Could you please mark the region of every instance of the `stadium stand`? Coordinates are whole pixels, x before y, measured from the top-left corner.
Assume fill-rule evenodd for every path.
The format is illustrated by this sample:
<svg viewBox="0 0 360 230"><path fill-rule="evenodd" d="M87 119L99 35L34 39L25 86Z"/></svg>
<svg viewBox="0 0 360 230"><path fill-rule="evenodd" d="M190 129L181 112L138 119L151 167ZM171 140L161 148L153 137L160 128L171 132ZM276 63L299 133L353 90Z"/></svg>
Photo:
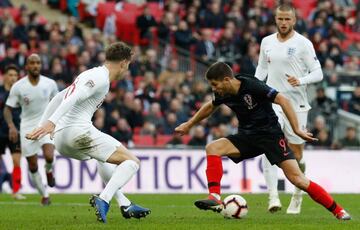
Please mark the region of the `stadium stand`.
<svg viewBox="0 0 360 230"><path fill-rule="evenodd" d="M169 130L194 113L204 101L211 99L211 93L202 78L208 64L217 60L223 60L231 64L236 72L253 74L257 63L260 40L277 29L273 26L273 10L277 4L275 0L258 1L225 0L203 1L196 0L190 1L152 1L141 5L131 1L84 1L48 0L46 4L65 13L70 15L67 23L49 22L37 12L32 12L25 6L0 8L0 65L1 71L8 63L14 63L23 69L23 57L32 52L39 52L43 62L42 72L56 80L60 88L66 87L79 72L100 64L104 59L103 49L105 45L119 39L133 45L135 53L129 72L122 81L112 84L111 92L103 105L104 114L95 123L100 129L112 134L119 132L118 121L121 117L128 121L129 138L121 141L128 145L162 147L174 138ZM325 95L334 102L331 106L331 111L315 108L310 118L311 129L315 127L314 122L319 115L324 117L327 124L324 128L331 143L325 148L336 148L334 143L345 135L347 124L357 128L357 138L359 138L360 119L338 119L348 115L335 112L339 109L349 112L358 117L359 91L356 87L360 85L360 0L344 1L300 1L294 0L292 4L296 7L299 20L295 28L312 41L323 68L324 80L316 87L325 89ZM143 14L144 8L148 8L156 22L149 27L149 37L141 37L142 25L135 22ZM211 136L211 129L226 125L225 135L233 130L227 124L234 116L230 114L229 119L221 119L220 113L215 115L220 122L209 122L204 128L206 136ZM89 34L85 36L79 22L94 26ZM175 98L180 105L181 112L172 110L170 105ZM321 99L315 97L315 88L309 88L313 93L313 105L322 104ZM155 135L146 134L149 123L155 127ZM167 123L169 113L174 115L175 119L170 127ZM184 138L183 143L187 143L193 135L193 130L189 137ZM134 117L143 117L142 122L134 121ZM150 116L154 109L157 114ZM342 124L344 120L348 123Z"/></svg>

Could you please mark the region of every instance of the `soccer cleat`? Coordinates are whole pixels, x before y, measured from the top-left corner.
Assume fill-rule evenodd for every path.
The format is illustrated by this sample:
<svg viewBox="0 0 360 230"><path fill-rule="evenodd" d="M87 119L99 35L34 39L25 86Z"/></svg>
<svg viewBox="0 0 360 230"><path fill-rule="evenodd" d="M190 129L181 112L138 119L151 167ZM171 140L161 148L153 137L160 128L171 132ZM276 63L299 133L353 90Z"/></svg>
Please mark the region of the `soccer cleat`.
<svg viewBox="0 0 360 230"><path fill-rule="evenodd" d="M25 196L19 193L16 193L12 194L12 197L16 200L24 200L27 198Z"/></svg>
<svg viewBox="0 0 360 230"><path fill-rule="evenodd" d="M212 211L220 213L223 209L224 206L222 201L220 200L219 200L212 195L210 194L207 199L199 200L195 201L194 204L196 207L202 210L212 210Z"/></svg>
<svg viewBox="0 0 360 230"><path fill-rule="evenodd" d="M109 209L109 205L106 201L102 200L99 196L95 195L92 195L90 199L90 204L95 210L95 215L97 216L97 220L101 222L106 223L106 216Z"/></svg>
<svg viewBox="0 0 360 230"><path fill-rule="evenodd" d="M268 210L269 212L274 213L281 210L282 206L279 198L277 197L270 197L269 199L269 203Z"/></svg>
<svg viewBox="0 0 360 230"><path fill-rule="evenodd" d="M302 198L302 196L295 196L293 195L291 199L291 201L287 209L286 213L289 214L300 214L301 210Z"/></svg>
<svg viewBox="0 0 360 230"><path fill-rule="evenodd" d="M151 213L150 209L141 207L141 206L132 203L128 206L121 206L120 209L123 217L127 219L132 218L132 217L135 218L139 219L143 217L145 217Z"/></svg>
<svg viewBox="0 0 360 230"><path fill-rule="evenodd" d="M340 220L351 220L351 217L349 213L347 213L343 208L341 211L336 214L335 215L336 218Z"/></svg>
<svg viewBox="0 0 360 230"><path fill-rule="evenodd" d="M41 202L42 205L45 206L49 206L51 203L50 197L42 197Z"/></svg>
<svg viewBox="0 0 360 230"><path fill-rule="evenodd" d="M47 182L49 186L50 187L54 187L55 185L55 179L52 172L46 172Z"/></svg>

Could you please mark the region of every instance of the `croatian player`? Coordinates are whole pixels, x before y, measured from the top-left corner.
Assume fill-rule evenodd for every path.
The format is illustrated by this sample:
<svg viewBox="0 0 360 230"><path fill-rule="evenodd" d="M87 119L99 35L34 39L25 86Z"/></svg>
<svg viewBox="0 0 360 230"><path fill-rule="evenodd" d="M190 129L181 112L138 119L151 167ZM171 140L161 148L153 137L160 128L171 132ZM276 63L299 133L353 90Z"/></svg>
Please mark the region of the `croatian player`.
<svg viewBox="0 0 360 230"><path fill-rule="evenodd" d="M306 130L308 113L310 107L308 101L306 89L308 84L322 81L323 75L320 64L316 56L312 43L306 38L296 32L293 28L296 22L294 7L284 4L277 7L275 17L278 32L263 38L261 44L259 60L255 75L258 79L263 80L267 77L267 84L289 98L296 113L300 129ZM273 107L279 119L283 131L288 142L288 146L294 153L297 161L302 171L305 172L305 163L303 159L304 140L294 133L289 122L280 106L273 104ZM262 161L265 179L269 193L269 202L268 211L275 212L281 209L281 204L278 193L277 186L278 182L277 171L277 167L270 164L270 163L264 155ZM288 214L299 214L301 210L302 196L302 191L296 187L287 211Z"/></svg>
<svg viewBox="0 0 360 230"><path fill-rule="evenodd" d="M110 201L115 194L121 206L121 212L125 218L129 218L133 217L138 218L144 217L150 213L149 209L141 207L132 203L119 191L133 176L138 171L140 162L138 158L113 137L101 132L93 126L91 119L94 113L101 105L109 89L111 81L120 79L125 71L127 71L132 55L131 48L122 42L118 42L110 45L105 52L106 60L103 66L93 68L83 72L74 80L73 84L55 96L48 106L40 122L40 127L35 129L26 137L33 140L41 139L44 135L50 134L53 136L56 148L62 155L80 160L87 160L94 158L99 161L98 165L102 179L107 184L99 196L95 195L91 197L91 204L94 208L99 221L106 223L106 218Z"/></svg>
<svg viewBox="0 0 360 230"><path fill-rule="evenodd" d="M20 137L21 149L22 154L27 160L31 179L38 191L42 196L41 204L48 205L50 204L49 194L42 181L41 175L38 171L38 154L42 149L45 160L45 170L46 172L48 185L51 187L55 186L55 180L52 173L54 158L54 147L53 142L47 134L42 140L35 142L25 139L26 133L30 132L35 124L39 123L42 115L51 99L59 92L55 81L48 78L40 74L41 66L41 62L40 57L36 54L31 54L26 61L26 68L28 75L16 82L12 87L4 109L4 117L9 127L10 138L14 141L17 137L18 133L16 126L14 124L12 114L12 108L21 107Z"/></svg>
<svg viewBox="0 0 360 230"><path fill-rule="evenodd" d="M291 126L296 134L302 138L309 141L315 141L311 134L299 128L297 118L290 102L285 96L268 86L263 82L253 77L234 76L231 67L222 62L218 62L211 65L206 73L206 78L211 86L214 93L214 99L202 105L192 118L178 126L174 131L182 135L188 133L191 128L202 120L210 116L222 104L228 106L236 115L239 121L238 133L213 141L206 146L206 155L207 165L206 172L209 194L207 199L199 200L195 201L195 205L200 209L220 212L223 208L223 204L221 200L221 179L223 174L222 161L223 156L229 157L234 163L238 163L244 160L265 154L271 163L276 165L281 168L290 182L309 194L314 201L320 204L333 213L336 218L342 220L350 220L351 216L338 204L334 200L321 186L310 180L302 173L293 154L289 149L286 142L277 117L272 107L272 102L280 105L290 122Z"/></svg>
<svg viewBox="0 0 360 230"><path fill-rule="evenodd" d="M21 186L21 174L20 159L21 161L20 143L18 137L14 138L10 138L9 132L9 128L3 117L3 110L11 88L14 83L18 80L19 76L19 71L16 65L9 65L5 67L4 74L3 84L0 88L0 155L4 154L7 147L9 148L11 155L13 163L12 180L12 194L13 198L19 200L26 199L26 197L19 193ZM20 119L20 110L13 111L14 121L15 126L19 129Z"/></svg>

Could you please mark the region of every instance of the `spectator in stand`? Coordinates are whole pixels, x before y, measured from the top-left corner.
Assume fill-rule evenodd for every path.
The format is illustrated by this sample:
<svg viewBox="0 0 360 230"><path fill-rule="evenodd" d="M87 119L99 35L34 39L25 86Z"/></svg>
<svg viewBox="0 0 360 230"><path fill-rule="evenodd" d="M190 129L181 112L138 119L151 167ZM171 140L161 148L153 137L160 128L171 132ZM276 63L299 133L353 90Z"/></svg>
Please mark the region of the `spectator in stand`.
<svg viewBox="0 0 360 230"><path fill-rule="evenodd" d="M177 117L175 113L171 112L166 115L166 119L164 125L163 134L168 135L172 134L174 133L174 129L181 123L177 121Z"/></svg>
<svg viewBox="0 0 360 230"><path fill-rule="evenodd" d="M194 126L192 137L188 143L189 146L195 146L202 147L206 146L206 139L205 130L203 126L199 125L195 127Z"/></svg>
<svg viewBox="0 0 360 230"><path fill-rule="evenodd" d="M208 8L200 13L200 24L202 28L210 28L219 29L224 27L226 18L222 8L221 6L221 2L217 1L213 1L208 4Z"/></svg>
<svg viewBox="0 0 360 230"><path fill-rule="evenodd" d="M191 45L195 43L196 40L195 39L192 32L188 27L188 25L186 21L185 20L181 20L179 23L179 25L177 31L175 31L174 36L175 41L175 45L181 49L179 51L182 53L188 54L189 50Z"/></svg>
<svg viewBox="0 0 360 230"><path fill-rule="evenodd" d="M151 48L146 50L144 60L140 68L140 74L138 75L144 75L146 71L148 71L153 72L157 77L160 73L161 69L161 67L158 61L158 57L157 53L155 49L154 49Z"/></svg>
<svg viewBox="0 0 360 230"><path fill-rule="evenodd" d="M228 27L224 31L222 35L216 45L216 56L217 56L222 60L232 65L233 64L235 63L237 58L238 58L237 52L236 41L236 37L232 28Z"/></svg>
<svg viewBox="0 0 360 230"><path fill-rule="evenodd" d="M315 142L308 143L318 148L324 148L328 149L332 148L332 140L330 136L329 137L329 133L326 129L322 129L318 134L317 136L318 140L319 141Z"/></svg>
<svg viewBox="0 0 360 230"><path fill-rule="evenodd" d="M347 126L345 137L344 137L339 141L340 147L345 148L353 148L359 150L360 144L360 142L358 138L357 139L356 131L355 127L349 126L348 128Z"/></svg>
<svg viewBox="0 0 360 230"><path fill-rule="evenodd" d="M196 45L195 49L195 53L200 59L200 61L207 63L212 61L215 57L215 44L211 41L211 37L213 32L211 29L202 29L201 32L201 39Z"/></svg>
<svg viewBox="0 0 360 230"><path fill-rule="evenodd" d="M128 145L132 142L132 132L130 127L126 120L127 119L121 118L117 121L117 124L114 130L112 131L111 136L112 136L123 144Z"/></svg>
<svg viewBox="0 0 360 230"><path fill-rule="evenodd" d="M186 121L189 117L188 114L189 112L187 108L181 103L179 99L175 98L173 99L172 99L170 103L169 112L175 113L177 118L177 122L182 123Z"/></svg>
<svg viewBox="0 0 360 230"><path fill-rule="evenodd" d="M158 80L158 83L162 85L166 86L172 89L177 89L179 88L181 83L184 79L185 77L185 73L180 71L179 70L179 60L175 58L172 58L169 62L168 68L160 73Z"/></svg>
<svg viewBox="0 0 360 230"><path fill-rule="evenodd" d="M157 26L157 23L154 17L155 16L152 16L150 9L146 4L143 9L143 13L136 18L136 25L139 30L140 30L140 38L142 39L146 39L151 40L152 38L151 29Z"/></svg>
<svg viewBox="0 0 360 230"><path fill-rule="evenodd" d="M20 22L19 25L16 26L13 32L14 34L14 38L22 42L28 42L28 32L30 28L29 20L29 16L26 14L22 14L20 18Z"/></svg>
<svg viewBox="0 0 360 230"><path fill-rule="evenodd" d="M352 97L349 102L349 110L350 112L360 116L360 86L357 86L354 91Z"/></svg>
<svg viewBox="0 0 360 230"><path fill-rule="evenodd" d="M314 100L310 103L312 109L311 109L309 113L309 117L315 117L319 115L323 116L327 122L331 131L331 133L333 133L333 129L337 119L337 103L335 102L330 98L326 96L325 91L323 87L319 87L316 91L316 96Z"/></svg>
<svg viewBox="0 0 360 230"><path fill-rule="evenodd" d="M170 43L171 32L176 31L177 27L175 23L175 16L173 13L169 12L165 12L158 26L157 30L158 36L161 42L166 43Z"/></svg>
<svg viewBox="0 0 360 230"><path fill-rule="evenodd" d="M165 122L162 114L160 104L157 102L155 102L151 104L149 112L144 118L145 122L144 125L145 127L145 123L150 123L155 125L156 130L160 131L161 132L163 131L164 123Z"/></svg>
<svg viewBox="0 0 360 230"><path fill-rule="evenodd" d="M152 123L148 121L145 121L144 124L140 130L140 135L149 135L154 136L159 131L155 128L157 127Z"/></svg>
<svg viewBox="0 0 360 230"><path fill-rule="evenodd" d="M321 130L326 130L326 126L325 119L323 116L319 115L315 118L314 122L312 130L311 128L311 133L312 133L314 137L318 138L318 136Z"/></svg>
<svg viewBox="0 0 360 230"><path fill-rule="evenodd" d="M246 55L242 57L240 65L240 73L248 74L253 76L255 74L256 68L258 62L259 56L259 48L258 44L254 43L250 43L248 46L248 50Z"/></svg>
<svg viewBox="0 0 360 230"><path fill-rule="evenodd" d="M1 72L3 72L6 66L13 64L17 66L18 67L20 67L16 57L17 53L16 48L15 50L12 46L8 47L6 53L7 53L6 57L2 60L0 62L0 68Z"/></svg>

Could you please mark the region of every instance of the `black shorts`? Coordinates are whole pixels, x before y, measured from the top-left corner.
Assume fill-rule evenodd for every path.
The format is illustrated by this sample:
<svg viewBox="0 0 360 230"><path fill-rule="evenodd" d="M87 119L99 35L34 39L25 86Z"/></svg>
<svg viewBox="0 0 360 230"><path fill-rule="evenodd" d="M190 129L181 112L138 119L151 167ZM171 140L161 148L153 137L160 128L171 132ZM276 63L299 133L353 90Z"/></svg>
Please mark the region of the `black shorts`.
<svg viewBox="0 0 360 230"><path fill-rule="evenodd" d="M18 141L15 143L11 142L8 137L0 137L0 155L3 154L5 154L6 147L8 147L9 148L11 153L16 153L16 152L20 153L20 142L18 137Z"/></svg>
<svg viewBox="0 0 360 230"><path fill-rule="evenodd" d="M246 159L252 158L260 155L265 154L270 163L279 165L282 161L290 159L295 159L294 155L288 146L285 138L283 134L270 134L252 135L236 134L234 135L230 135L226 137L240 152L240 157L229 157L233 162L238 163Z"/></svg>

